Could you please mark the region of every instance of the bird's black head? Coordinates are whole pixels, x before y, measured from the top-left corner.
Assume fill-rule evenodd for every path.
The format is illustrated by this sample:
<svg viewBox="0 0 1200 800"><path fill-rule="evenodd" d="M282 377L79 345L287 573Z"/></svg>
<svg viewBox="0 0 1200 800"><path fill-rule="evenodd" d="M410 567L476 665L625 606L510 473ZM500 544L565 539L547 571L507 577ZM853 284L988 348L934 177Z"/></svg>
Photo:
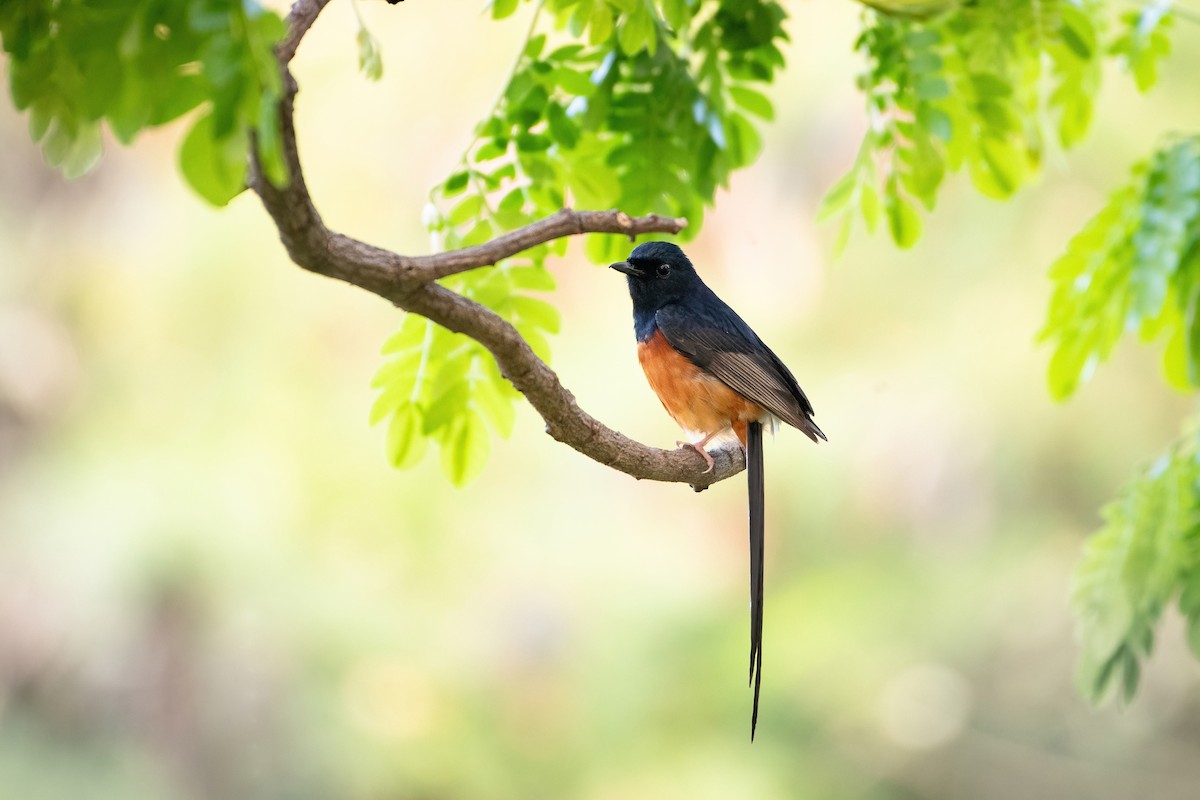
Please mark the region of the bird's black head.
<svg viewBox="0 0 1200 800"><path fill-rule="evenodd" d="M679 301L698 286L703 285L691 262L679 247L671 243L654 241L638 245L632 252L627 261L612 264L611 268L625 274L635 311L652 312L666 305Z"/></svg>

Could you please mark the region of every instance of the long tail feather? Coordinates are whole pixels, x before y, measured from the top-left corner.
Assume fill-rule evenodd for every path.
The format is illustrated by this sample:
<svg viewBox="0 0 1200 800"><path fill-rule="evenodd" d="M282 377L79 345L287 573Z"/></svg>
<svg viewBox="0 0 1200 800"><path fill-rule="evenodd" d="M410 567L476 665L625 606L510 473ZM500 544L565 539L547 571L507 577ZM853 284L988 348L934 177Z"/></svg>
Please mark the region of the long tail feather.
<svg viewBox="0 0 1200 800"><path fill-rule="evenodd" d="M749 502L749 529L751 596L751 629L750 680L754 688L751 738L753 742L757 723L761 680L762 658L763 598L764 573L763 568L765 533L764 515L765 507L765 487L763 457L763 432L761 422L750 422L747 432L747 467Z"/></svg>

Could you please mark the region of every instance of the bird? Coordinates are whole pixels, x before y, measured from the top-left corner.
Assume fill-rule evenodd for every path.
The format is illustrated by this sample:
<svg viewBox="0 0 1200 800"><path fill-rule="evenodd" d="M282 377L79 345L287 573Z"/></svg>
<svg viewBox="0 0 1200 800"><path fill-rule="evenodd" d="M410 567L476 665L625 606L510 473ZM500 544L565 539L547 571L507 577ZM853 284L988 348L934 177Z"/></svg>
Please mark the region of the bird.
<svg viewBox="0 0 1200 800"><path fill-rule="evenodd" d="M765 487L763 463L763 424L775 427L779 420L799 429L815 443L828 439L814 421L814 408L791 372L740 316L705 284L681 248L670 242L648 241L636 246L626 260L609 265L626 276L632 304L638 358L649 384L670 416L693 440L676 442L677 446L694 448L706 461L705 473L713 471L714 460L704 447L721 434L733 433L745 450L748 477L751 617L750 682L753 686L751 742L756 733L762 670L763 590Z"/></svg>

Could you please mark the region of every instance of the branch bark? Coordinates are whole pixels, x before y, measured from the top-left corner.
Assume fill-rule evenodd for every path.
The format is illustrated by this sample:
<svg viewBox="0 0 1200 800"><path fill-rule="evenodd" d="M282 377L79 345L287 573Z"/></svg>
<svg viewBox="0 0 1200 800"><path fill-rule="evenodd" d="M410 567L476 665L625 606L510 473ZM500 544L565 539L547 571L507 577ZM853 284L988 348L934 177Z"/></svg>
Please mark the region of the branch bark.
<svg viewBox="0 0 1200 800"><path fill-rule="evenodd" d="M298 86L287 67L303 38L329 0L297 0L288 16L289 33L276 50L286 89L280 107L283 156L290 180L286 186L275 186L265 177L254 147L251 154L250 184L275 224L291 260L307 270L355 285L455 332L465 334L483 345L493 355L504 377L518 389L543 418L550 436L600 463L640 479L687 483L698 491L744 470L744 454L736 444L713 452L714 469L706 474L704 459L690 447L669 451L646 446L608 427L584 411L546 363L539 358L513 326L489 309L434 282L438 279L491 265L533 246L559 238L589 232L626 234L631 238L644 233L679 233L687 220L657 216L631 217L620 211L579 211L564 209L548 217L477 246L422 256L400 255L331 230L323 222L306 187L297 149L293 108Z"/></svg>

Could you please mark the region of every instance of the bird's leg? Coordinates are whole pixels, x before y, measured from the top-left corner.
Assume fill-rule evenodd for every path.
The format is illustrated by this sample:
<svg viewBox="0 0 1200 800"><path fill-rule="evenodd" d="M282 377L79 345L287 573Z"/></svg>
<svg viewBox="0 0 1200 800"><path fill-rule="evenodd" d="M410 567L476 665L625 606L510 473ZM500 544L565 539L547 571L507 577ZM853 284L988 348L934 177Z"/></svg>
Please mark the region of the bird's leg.
<svg viewBox="0 0 1200 800"><path fill-rule="evenodd" d="M706 474L712 472L715 467L715 462L711 455L706 451L705 446L709 441L717 435L717 431L706 436L698 442L683 441L677 440L675 446L682 447L689 447L697 451L705 460L707 467L702 474Z"/></svg>

